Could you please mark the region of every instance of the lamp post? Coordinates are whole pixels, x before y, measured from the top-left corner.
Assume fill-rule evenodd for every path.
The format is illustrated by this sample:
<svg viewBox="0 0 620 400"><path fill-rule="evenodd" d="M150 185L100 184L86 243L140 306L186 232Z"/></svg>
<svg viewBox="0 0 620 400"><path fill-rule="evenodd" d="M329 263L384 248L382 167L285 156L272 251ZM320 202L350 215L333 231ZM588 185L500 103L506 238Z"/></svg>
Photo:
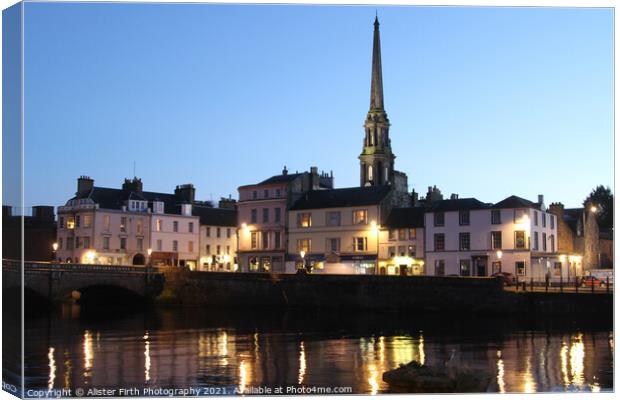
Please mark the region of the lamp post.
<svg viewBox="0 0 620 400"><path fill-rule="evenodd" d="M59 243L55 242L52 244L53 254L53 258L55 262L57 258L57 256L58 244Z"/></svg>
<svg viewBox="0 0 620 400"><path fill-rule="evenodd" d="M147 250L148 259L147 266L151 266L152 259L151 258L152 250L153 249L149 248Z"/></svg>
<svg viewBox="0 0 620 400"><path fill-rule="evenodd" d="M303 249L302 251L301 249L300 254L302 261L302 268L300 268L305 270L305 257L306 253Z"/></svg>

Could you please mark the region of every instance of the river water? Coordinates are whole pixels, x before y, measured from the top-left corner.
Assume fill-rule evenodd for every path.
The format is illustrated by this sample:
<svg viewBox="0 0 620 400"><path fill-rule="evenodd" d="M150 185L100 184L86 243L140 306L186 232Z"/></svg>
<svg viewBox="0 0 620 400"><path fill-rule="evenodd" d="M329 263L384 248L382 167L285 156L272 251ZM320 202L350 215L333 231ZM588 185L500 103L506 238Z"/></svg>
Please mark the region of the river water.
<svg viewBox="0 0 620 400"><path fill-rule="evenodd" d="M45 389L76 388L121 389L138 388L140 394L159 394L154 390L203 388L202 394L233 393L283 389L284 395L301 387L364 394L390 393L394 391L382 379L382 373L414 360L426 365L455 365L484 369L496 377L497 384L491 390L502 392L609 391L613 389L613 361L614 341L611 321L587 320L536 318L464 318L411 313L401 314L379 314L239 311L198 308L142 311L82 309L75 305L67 305L47 316L27 317L25 335L26 361L26 387ZM5 350L12 344L5 340Z"/></svg>

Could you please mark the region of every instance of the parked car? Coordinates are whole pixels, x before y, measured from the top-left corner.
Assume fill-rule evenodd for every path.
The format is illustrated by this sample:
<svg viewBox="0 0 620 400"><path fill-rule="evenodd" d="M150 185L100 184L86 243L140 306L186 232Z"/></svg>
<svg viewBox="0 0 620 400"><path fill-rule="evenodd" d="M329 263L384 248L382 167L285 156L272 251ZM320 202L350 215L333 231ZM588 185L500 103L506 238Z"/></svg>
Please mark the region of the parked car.
<svg viewBox="0 0 620 400"><path fill-rule="evenodd" d="M505 286L509 286L514 285L516 284L516 280L514 275L512 273L506 272L499 272L494 274L491 276L499 279Z"/></svg>
<svg viewBox="0 0 620 400"><path fill-rule="evenodd" d="M598 287L602 287L606 284L605 283L599 279L593 276L586 276L581 279L581 281L580 285L583 287L593 287L591 286Z"/></svg>

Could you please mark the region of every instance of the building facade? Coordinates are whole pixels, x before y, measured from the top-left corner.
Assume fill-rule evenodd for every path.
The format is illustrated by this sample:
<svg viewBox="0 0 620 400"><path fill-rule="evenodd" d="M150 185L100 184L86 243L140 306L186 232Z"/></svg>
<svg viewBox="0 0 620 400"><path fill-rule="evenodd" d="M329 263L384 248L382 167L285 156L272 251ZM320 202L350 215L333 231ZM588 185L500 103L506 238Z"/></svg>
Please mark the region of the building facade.
<svg viewBox="0 0 620 400"><path fill-rule="evenodd" d="M237 248L237 213L236 209L224 208L195 207L194 212L200 219L200 261L198 269L202 271L233 272L238 271Z"/></svg>
<svg viewBox="0 0 620 400"><path fill-rule="evenodd" d="M501 272L513 273L520 280L530 280L543 281L548 277L553 280L566 279L569 272L566 266L562 264L560 255L557 250L557 217L546 211L541 195L538 204L516 196L512 196L495 204L483 203L474 198L462 199L454 198L433 203L425 214L425 231L426 273L430 275L489 276Z"/></svg>
<svg viewBox="0 0 620 400"><path fill-rule="evenodd" d="M425 275L424 230L424 217L425 209L421 207L410 207L406 208L393 208L386 219L382 224L379 235L379 275L398 275L402 276L415 275Z"/></svg>
<svg viewBox="0 0 620 400"><path fill-rule="evenodd" d="M204 214L226 214L227 222L221 226L234 230L235 210L214 209L210 203L195 201L195 190L192 184L178 185L173 193L148 192L143 190L140 178L126 179L120 189L94 186L94 179L83 176L78 179L77 195L58 208L57 258L65 262L96 264L178 266L195 270L202 266L201 237L201 218L206 221ZM223 257L228 250L229 255L234 261L236 242L235 234L231 234L213 246L223 246ZM206 208L213 210L208 212L202 212Z"/></svg>
<svg viewBox="0 0 620 400"><path fill-rule="evenodd" d="M292 273L302 268L311 269L313 273L339 274L376 274L379 255L380 223L390 210L392 189L389 185L317 191L309 191L292 206L288 218L288 249L286 271Z"/></svg>
<svg viewBox="0 0 620 400"><path fill-rule="evenodd" d="M333 188L333 175L319 174L317 167L311 167L310 172L294 173L289 173L285 166L281 175L273 176L257 184L243 186L239 187L238 216L239 229L238 244L238 253L240 270L244 272L284 272L287 243L287 220L289 207L308 190L319 190Z"/></svg>

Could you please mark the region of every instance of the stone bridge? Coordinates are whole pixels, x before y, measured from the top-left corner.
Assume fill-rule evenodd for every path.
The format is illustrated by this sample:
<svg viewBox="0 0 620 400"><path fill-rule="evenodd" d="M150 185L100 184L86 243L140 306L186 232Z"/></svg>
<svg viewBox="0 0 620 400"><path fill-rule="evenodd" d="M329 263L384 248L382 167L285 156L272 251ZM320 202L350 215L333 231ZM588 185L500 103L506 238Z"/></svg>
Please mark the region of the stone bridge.
<svg viewBox="0 0 620 400"><path fill-rule="evenodd" d="M23 262L23 280L25 288L51 301L61 300L70 298L74 292L84 293L95 292L105 300L115 300L114 297L123 292L135 296L151 299L159 295L163 289L164 281L164 275L158 270L152 267L79 264L49 263L36 262ZM2 265L3 291L20 288L22 281L21 269L22 265L20 261L2 259Z"/></svg>

